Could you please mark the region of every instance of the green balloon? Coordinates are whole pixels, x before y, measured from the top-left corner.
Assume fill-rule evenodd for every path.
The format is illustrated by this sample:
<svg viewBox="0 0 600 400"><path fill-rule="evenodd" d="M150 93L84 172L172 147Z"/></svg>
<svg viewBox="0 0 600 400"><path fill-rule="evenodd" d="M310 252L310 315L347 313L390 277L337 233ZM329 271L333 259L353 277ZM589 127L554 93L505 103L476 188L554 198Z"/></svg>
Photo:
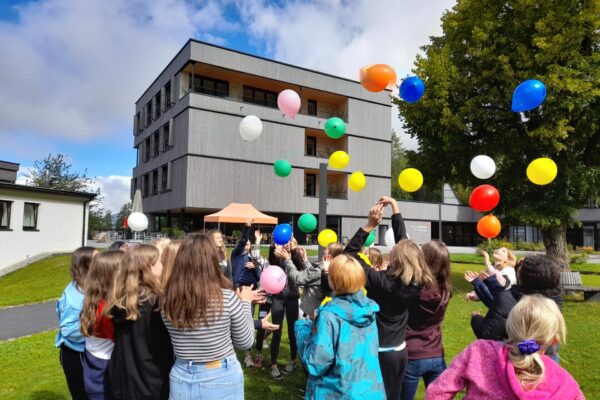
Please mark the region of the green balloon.
<svg viewBox="0 0 600 400"><path fill-rule="evenodd" d="M327 120L324 128L325 132L330 138L337 139L341 138L345 134L346 130L346 126L344 122L341 118L336 117L332 117Z"/></svg>
<svg viewBox="0 0 600 400"><path fill-rule="evenodd" d="M364 247L368 247L375 242L376 234L375 230L372 230L366 239L364 243Z"/></svg>
<svg viewBox="0 0 600 400"><path fill-rule="evenodd" d="M317 218L312 214L306 213L308 214L305 214L301 215L298 221L298 226L301 231L305 233L309 233L313 231L317 228Z"/></svg>
<svg viewBox="0 0 600 400"><path fill-rule="evenodd" d="M277 160L274 165L274 170L277 176L281 177L285 177L289 176L292 170L292 167L290 163L286 160Z"/></svg>

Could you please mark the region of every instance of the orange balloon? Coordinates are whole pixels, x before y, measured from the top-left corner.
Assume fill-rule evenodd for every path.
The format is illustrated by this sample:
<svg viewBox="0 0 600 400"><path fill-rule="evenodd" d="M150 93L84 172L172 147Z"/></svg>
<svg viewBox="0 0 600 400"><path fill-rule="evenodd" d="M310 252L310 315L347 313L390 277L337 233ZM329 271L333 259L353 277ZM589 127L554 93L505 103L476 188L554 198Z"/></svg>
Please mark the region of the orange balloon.
<svg viewBox="0 0 600 400"><path fill-rule="evenodd" d="M395 71L390 66L383 64L376 64L361 68L360 73L360 81L364 88L372 92L378 92L388 88L392 88L396 83L397 77Z"/></svg>
<svg viewBox="0 0 600 400"><path fill-rule="evenodd" d="M489 239L493 238L499 235L501 231L501 224L499 220L495 216L490 214L483 217L478 221L477 228L478 233L482 236Z"/></svg>

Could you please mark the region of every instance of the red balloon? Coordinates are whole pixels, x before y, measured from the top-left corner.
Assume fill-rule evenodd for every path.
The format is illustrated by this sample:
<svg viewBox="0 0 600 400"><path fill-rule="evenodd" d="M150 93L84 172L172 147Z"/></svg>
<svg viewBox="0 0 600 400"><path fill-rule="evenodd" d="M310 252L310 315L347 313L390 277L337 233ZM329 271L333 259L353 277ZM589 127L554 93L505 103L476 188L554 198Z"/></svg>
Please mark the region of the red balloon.
<svg viewBox="0 0 600 400"><path fill-rule="evenodd" d="M471 194L469 202L470 206L477 211L482 212L486 212L490 211L495 208L498 204L500 200L500 195L497 189L493 186L488 184L484 184L474 189Z"/></svg>
<svg viewBox="0 0 600 400"><path fill-rule="evenodd" d="M478 221L477 228L478 233L482 236L488 239L494 238L500 234L501 230L501 224L499 220L494 216L490 214L483 217Z"/></svg>

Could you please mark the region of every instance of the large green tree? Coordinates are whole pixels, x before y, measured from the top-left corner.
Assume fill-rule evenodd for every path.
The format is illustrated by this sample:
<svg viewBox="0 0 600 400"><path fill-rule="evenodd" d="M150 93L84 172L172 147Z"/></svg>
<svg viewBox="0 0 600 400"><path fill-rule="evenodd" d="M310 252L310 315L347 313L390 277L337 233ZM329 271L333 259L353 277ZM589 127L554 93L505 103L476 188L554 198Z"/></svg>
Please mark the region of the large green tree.
<svg viewBox="0 0 600 400"><path fill-rule="evenodd" d="M418 140L421 152L408 154L411 163L423 169L427 182L450 182L472 188L482 183L471 175L469 165L471 158L479 154L489 154L498 165L497 173L488 181L499 189L502 201L494 213L500 216L504 224L517 222L534 225L541 229L548 254L567 261L566 230L574 221L574 213L591 198L598 196L600 184L600 1L596 0L458 0L454 8L442 17L443 36L432 38L417 58L415 71L426 83L426 95L416 104L397 101L406 131ZM510 108L513 89L525 79L538 79L545 83L548 97L538 109L522 114L512 112ZM537 157L551 157L558 164L558 176L552 184L541 187L533 184L526 179L526 166Z"/></svg>
<svg viewBox="0 0 600 400"><path fill-rule="evenodd" d="M68 161L68 156L59 153L55 155L51 153L45 159L34 161L34 166L26 174L26 178L35 186L49 187L53 189L75 191L93 191L92 187L94 180L86 176L87 171L80 172L72 171L72 166Z"/></svg>

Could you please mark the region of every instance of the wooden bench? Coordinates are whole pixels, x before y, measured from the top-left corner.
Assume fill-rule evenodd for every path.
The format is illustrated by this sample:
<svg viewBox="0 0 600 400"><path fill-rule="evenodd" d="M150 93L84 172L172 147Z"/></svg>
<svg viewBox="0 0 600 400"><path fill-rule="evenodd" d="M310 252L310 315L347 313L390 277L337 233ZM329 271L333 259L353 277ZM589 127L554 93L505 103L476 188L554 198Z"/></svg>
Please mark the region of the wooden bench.
<svg viewBox="0 0 600 400"><path fill-rule="evenodd" d="M597 302L600 302L600 287L583 286L580 272L574 272L567 271L561 272L561 276L560 278L561 284L566 293L572 293L583 292L584 296L584 300L589 300Z"/></svg>

